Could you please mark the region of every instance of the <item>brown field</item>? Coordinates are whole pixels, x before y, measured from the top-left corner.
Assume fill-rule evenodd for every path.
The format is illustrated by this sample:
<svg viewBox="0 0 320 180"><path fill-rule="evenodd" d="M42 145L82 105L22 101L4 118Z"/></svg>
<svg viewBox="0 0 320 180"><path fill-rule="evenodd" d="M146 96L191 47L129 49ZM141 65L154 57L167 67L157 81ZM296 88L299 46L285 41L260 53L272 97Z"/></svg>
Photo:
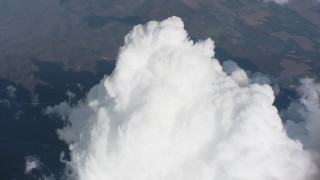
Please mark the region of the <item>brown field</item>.
<svg viewBox="0 0 320 180"><path fill-rule="evenodd" d="M286 76L295 76L310 75L311 73L312 68L311 66L304 63L298 63L294 61L284 59L286 60L282 60L280 63L283 69L280 73Z"/></svg>

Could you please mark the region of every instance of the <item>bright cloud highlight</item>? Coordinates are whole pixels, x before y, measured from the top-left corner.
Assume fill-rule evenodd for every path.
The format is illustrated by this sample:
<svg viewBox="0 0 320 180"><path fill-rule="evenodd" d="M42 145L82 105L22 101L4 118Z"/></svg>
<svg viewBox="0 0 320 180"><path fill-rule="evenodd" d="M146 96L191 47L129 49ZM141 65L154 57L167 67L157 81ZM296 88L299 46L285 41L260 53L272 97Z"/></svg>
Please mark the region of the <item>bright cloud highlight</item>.
<svg viewBox="0 0 320 180"><path fill-rule="evenodd" d="M62 114L68 117L68 124L65 128L58 130L59 137L70 145L71 161L67 163L72 172L68 177L84 180L165 180L210 180L214 179L233 180L246 180L250 179L261 180L275 179L280 180L311 180L316 177L318 170L309 151L304 150L302 142L288 138L276 108L272 105L274 98L272 88L268 85L261 85L249 80L245 72L237 66L231 62L226 62L222 67L214 55L214 45L212 40L208 39L203 41L195 42L189 39L183 23L178 17L172 17L160 22L152 21L144 25L138 25L126 36L124 45L120 50L116 67L113 73L91 89L87 96L86 100L71 108L65 107ZM47 112L53 112L55 108L51 108Z"/></svg>

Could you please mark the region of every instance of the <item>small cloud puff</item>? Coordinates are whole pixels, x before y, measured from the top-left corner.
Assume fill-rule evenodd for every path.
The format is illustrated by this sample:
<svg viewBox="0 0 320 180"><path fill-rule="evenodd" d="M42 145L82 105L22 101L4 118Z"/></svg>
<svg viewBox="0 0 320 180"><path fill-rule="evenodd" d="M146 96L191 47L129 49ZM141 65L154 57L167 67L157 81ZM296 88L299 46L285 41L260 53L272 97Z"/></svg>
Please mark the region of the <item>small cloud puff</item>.
<svg viewBox="0 0 320 180"><path fill-rule="evenodd" d="M41 162L37 157L33 156L28 156L24 159L26 160L25 165L25 173L28 174L32 173L33 170L39 170L40 167L41 169L41 164L42 164Z"/></svg>

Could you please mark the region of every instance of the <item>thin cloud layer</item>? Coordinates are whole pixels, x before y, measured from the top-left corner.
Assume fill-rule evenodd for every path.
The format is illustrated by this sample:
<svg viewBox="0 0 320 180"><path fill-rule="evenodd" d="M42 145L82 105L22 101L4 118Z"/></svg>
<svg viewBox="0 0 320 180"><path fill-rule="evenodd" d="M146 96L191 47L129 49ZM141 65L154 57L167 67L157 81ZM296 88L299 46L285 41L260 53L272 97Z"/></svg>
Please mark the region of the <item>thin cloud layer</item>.
<svg viewBox="0 0 320 180"><path fill-rule="evenodd" d="M281 5L288 3L290 0L263 0L266 2L274 2Z"/></svg>
<svg viewBox="0 0 320 180"><path fill-rule="evenodd" d="M264 0L264 2L275 2L276 4L283 5L290 2L292 0ZM319 2L320 2L320 0L314 0L312 1Z"/></svg>
<svg viewBox="0 0 320 180"><path fill-rule="evenodd" d="M182 180L237 179L241 180L254 179L264 180L271 179L310 180L314 178L318 171L310 153L304 149L302 144L287 137L276 108L272 105L274 98L272 88L268 85L261 85L251 82L243 70L228 61L223 68L214 57L214 46L213 41L209 39L195 43L189 39L183 23L178 17L172 17L160 22L153 21L143 25L138 25L126 36L124 45L120 50L116 68L112 74L104 79L90 90L85 101L72 108L68 107L61 113L68 116L69 123L65 128L58 130L59 137L69 144L71 159L67 164L72 170L69 179L94 180L151 180L160 180L167 179ZM54 112L55 108L47 109L47 113Z"/></svg>
<svg viewBox="0 0 320 180"><path fill-rule="evenodd" d="M11 104L9 100L7 99L0 99L0 105L6 107L6 108L10 108L11 106Z"/></svg>

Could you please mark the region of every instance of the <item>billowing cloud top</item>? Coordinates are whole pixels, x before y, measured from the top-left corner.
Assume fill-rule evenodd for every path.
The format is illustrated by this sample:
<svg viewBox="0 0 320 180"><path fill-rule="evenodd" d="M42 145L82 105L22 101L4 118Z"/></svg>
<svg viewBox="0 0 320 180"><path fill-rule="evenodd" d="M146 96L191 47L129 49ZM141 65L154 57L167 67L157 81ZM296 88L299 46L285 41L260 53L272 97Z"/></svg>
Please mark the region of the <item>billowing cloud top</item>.
<svg viewBox="0 0 320 180"><path fill-rule="evenodd" d="M207 180L218 179L229 180L233 179L242 180L254 179L259 180L305 180L312 179L318 170L309 153L302 148L302 144L287 137L276 108L272 105L274 98L271 86L250 83L244 71L231 64L225 64L224 69L214 57L214 46L213 41L209 39L195 43L189 39L183 23L178 17L172 17L160 22L153 21L143 25L138 25L126 36L124 45L120 50L116 68L111 76L106 77L97 85L91 89L85 101L70 109L69 116L70 125L58 131L60 138L70 144L71 160L68 164L73 172L69 177L85 180L165 180Z"/></svg>

